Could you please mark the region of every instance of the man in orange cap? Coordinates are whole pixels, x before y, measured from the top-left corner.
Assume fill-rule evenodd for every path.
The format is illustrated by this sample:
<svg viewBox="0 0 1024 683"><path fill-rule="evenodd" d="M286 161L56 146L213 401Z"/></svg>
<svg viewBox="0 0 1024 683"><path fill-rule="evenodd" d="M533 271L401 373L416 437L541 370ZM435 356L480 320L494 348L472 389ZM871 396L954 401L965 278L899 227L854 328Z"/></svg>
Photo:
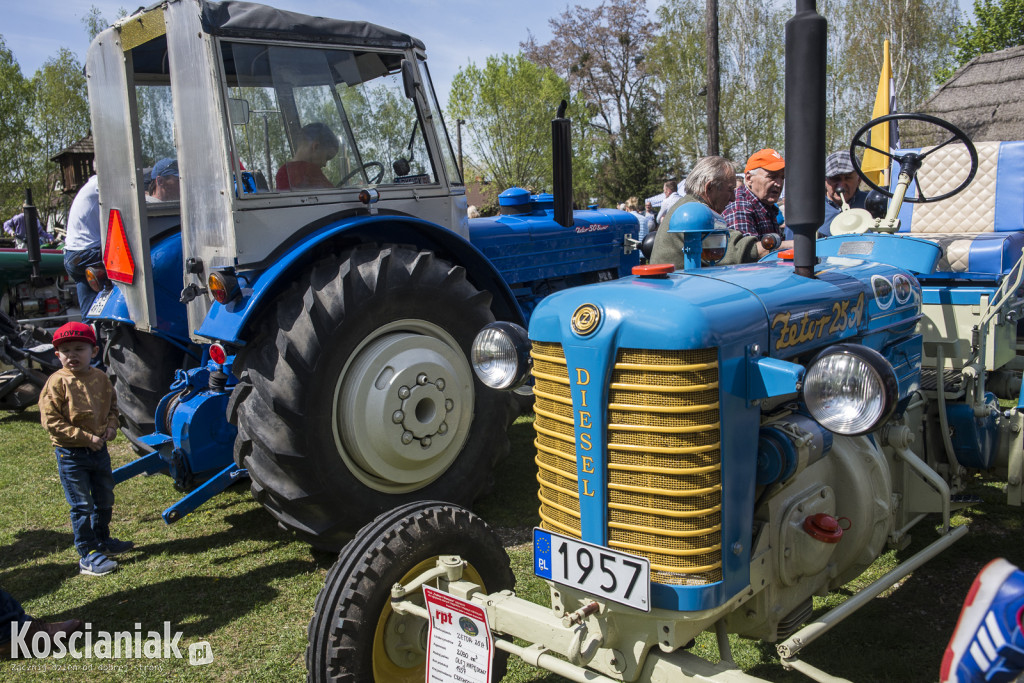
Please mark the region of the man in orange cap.
<svg viewBox="0 0 1024 683"><path fill-rule="evenodd" d="M782 235L779 218L780 213L777 203L782 192L785 174L785 163L783 157L775 150L766 148L755 152L748 160L746 165L743 184L736 188L734 199L725 209L724 213L729 229L760 238L766 234L772 233ZM768 251L758 244L759 255L764 255ZM786 248L788 244L784 242L781 247Z"/></svg>

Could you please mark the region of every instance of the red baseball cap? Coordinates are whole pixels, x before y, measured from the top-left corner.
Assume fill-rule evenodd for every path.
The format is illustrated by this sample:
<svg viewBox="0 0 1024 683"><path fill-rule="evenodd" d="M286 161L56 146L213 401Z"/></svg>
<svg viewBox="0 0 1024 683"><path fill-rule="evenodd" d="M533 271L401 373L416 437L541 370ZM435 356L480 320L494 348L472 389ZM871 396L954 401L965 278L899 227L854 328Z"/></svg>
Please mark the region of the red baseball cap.
<svg viewBox="0 0 1024 683"><path fill-rule="evenodd" d="M88 343L94 346L97 344L95 332L91 326L80 322L70 322L58 328L54 333L52 343L56 347L63 343L75 341Z"/></svg>
<svg viewBox="0 0 1024 683"><path fill-rule="evenodd" d="M758 168L762 168L768 171L776 171L785 168L785 162L780 153L773 149L766 148L758 151L751 155L746 164L745 171L750 171Z"/></svg>

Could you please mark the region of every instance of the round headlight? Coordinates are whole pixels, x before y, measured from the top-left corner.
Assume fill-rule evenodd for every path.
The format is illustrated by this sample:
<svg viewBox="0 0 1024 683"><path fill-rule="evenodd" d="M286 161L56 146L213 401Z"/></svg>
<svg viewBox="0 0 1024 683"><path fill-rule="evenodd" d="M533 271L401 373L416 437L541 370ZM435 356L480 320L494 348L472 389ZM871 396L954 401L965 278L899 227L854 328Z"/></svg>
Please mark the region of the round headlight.
<svg viewBox="0 0 1024 683"><path fill-rule="evenodd" d="M472 345L471 360L474 371L482 383L494 389L512 389L522 384L528 378L530 365L529 350L530 346L526 330L517 324L506 322L495 322L484 327L477 335Z"/></svg>
<svg viewBox="0 0 1024 683"><path fill-rule="evenodd" d="M833 432L844 435L860 435L876 429L892 412L896 405L898 393L898 381L890 363L876 351L868 347L854 344L840 344L826 349L810 363L804 378L803 399L811 415L820 425Z"/></svg>

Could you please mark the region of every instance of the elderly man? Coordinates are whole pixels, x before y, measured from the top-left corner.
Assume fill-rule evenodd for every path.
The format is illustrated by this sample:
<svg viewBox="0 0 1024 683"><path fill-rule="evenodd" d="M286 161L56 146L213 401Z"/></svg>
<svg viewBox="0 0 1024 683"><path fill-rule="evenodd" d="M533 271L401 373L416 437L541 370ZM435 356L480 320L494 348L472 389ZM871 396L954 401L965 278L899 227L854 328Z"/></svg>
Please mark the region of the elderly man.
<svg viewBox="0 0 1024 683"><path fill-rule="evenodd" d="M664 217L661 226L656 235L650 263L670 263L680 270L684 267L683 249L684 243L684 233L669 231L671 217L677 208L691 202L701 202L720 214L732 199L735 186L735 171L732 163L718 155L700 158L686 178L684 188L687 194L674 204ZM717 265L733 264L753 261L757 259L758 237L731 230L726 255Z"/></svg>
<svg viewBox="0 0 1024 683"><path fill-rule="evenodd" d="M743 184L735 188L734 200L723 211L729 229L760 238L769 233L782 235L780 227L778 202L782 191L785 175L785 163L783 158L775 149L762 149L751 155L746 164ZM758 244L758 255L764 255L768 251Z"/></svg>
<svg viewBox="0 0 1024 683"><path fill-rule="evenodd" d="M825 171L825 188L826 192L825 211L825 221L818 230L819 236L831 236L830 227L833 220L842 210L844 200L852 208L863 208L868 193L859 189L860 179L854 170L849 151L841 150L832 153L826 158Z"/></svg>

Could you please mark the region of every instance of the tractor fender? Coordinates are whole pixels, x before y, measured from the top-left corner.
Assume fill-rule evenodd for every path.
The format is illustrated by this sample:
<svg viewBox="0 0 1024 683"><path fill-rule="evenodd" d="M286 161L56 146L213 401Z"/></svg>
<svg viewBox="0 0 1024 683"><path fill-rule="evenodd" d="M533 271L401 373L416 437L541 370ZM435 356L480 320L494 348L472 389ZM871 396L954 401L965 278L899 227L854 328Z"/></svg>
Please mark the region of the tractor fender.
<svg viewBox="0 0 1024 683"><path fill-rule="evenodd" d="M511 321L525 326L525 317L509 287L495 267L477 247L457 234L436 224L409 216L380 215L348 218L329 224L293 243L265 270L237 271L242 292L240 296L226 304L214 303L196 334L211 339L244 345L248 325L259 318L260 313L290 284L297 280L300 272L327 253L351 248L360 244L375 243L406 244L432 251L440 257L465 268L468 281L478 288L494 293L491 307L496 319Z"/></svg>
<svg viewBox="0 0 1024 683"><path fill-rule="evenodd" d="M182 237L180 231L175 231L151 246L151 263L153 278L156 310L157 314L153 332L159 336L169 338L184 346L189 345L189 336L186 307L180 303L179 298L183 283L183 266ZM112 321L132 325L136 324L129 311L123 292L116 285L107 299L101 312L97 315L87 317L93 321Z"/></svg>

